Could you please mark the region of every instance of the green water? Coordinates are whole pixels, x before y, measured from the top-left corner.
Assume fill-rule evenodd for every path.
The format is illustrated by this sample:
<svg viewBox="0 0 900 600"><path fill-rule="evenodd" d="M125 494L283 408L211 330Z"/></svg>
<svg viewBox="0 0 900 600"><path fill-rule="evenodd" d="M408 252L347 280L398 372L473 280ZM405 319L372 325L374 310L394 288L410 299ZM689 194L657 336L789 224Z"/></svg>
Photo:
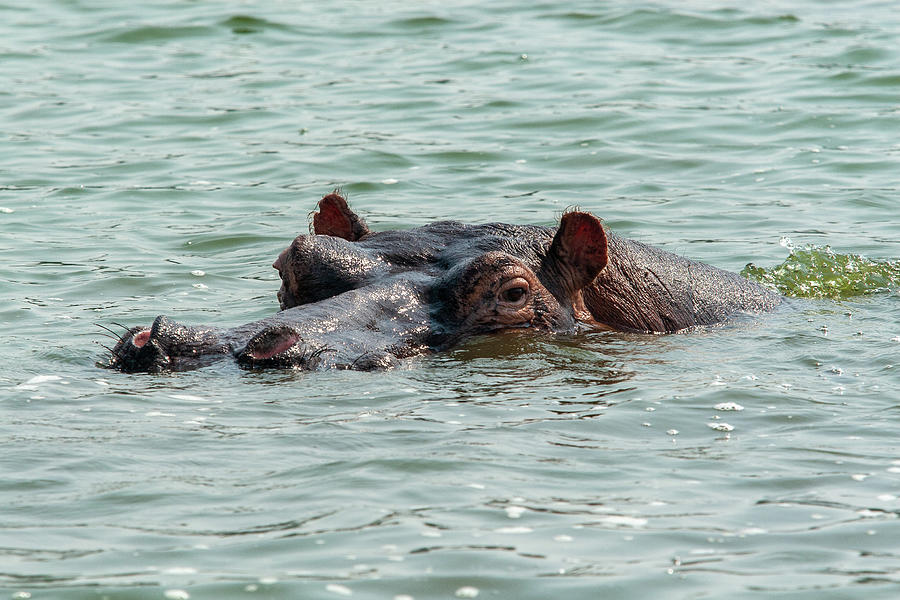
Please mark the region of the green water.
<svg viewBox="0 0 900 600"><path fill-rule="evenodd" d="M900 227L897 177L900 158L900 14L892 2L353 2L315 3L50 1L3 3L0 46L0 323L0 597L82 599L360 598L669 599L705 598L894 599L900 596L900 365ZM338 185L374 229L407 228L438 219L550 224L570 205L591 211L618 233L760 279L794 297L779 312L687 334L656 336L595 332L572 337L502 336L482 339L386 373L247 372L227 363L171 375L128 375L102 370L101 323L145 324L161 313L187 323L239 324L277 311L275 256L306 224L316 199Z"/></svg>

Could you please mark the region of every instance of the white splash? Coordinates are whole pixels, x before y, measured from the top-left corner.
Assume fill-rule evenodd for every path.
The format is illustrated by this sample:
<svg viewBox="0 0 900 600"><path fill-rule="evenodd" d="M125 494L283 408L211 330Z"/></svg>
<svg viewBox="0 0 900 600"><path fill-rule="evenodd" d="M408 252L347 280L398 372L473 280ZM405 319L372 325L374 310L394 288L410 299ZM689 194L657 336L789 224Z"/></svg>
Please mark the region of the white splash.
<svg viewBox="0 0 900 600"><path fill-rule="evenodd" d="M718 431L726 432L730 432L734 430L734 426L727 423L722 422L720 423L707 423L707 426L712 429Z"/></svg>

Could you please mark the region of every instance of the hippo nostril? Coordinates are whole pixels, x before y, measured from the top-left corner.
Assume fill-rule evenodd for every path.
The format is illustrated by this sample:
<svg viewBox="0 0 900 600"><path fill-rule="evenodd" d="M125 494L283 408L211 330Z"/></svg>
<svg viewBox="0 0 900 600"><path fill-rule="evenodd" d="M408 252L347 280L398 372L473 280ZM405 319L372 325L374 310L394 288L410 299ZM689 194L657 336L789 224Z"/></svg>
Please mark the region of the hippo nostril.
<svg viewBox="0 0 900 600"><path fill-rule="evenodd" d="M151 336L151 330L147 329L134 334L131 339L131 344L137 348L142 348L149 340Z"/></svg>
<svg viewBox="0 0 900 600"><path fill-rule="evenodd" d="M273 329L267 330L257 335L248 345L246 349L246 353L247 357L256 360L265 360L273 357L286 351L297 344L301 339L298 333L291 328L283 327L279 327Z"/></svg>
<svg viewBox="0 0 900 600"><path fill-rule="evenodd" d="M251 338L245 347L234 353L240 365L248 367L279 366L287 366L307 368L312 368L322 361L321 355L335 351L324 346L310 347L293 327L284 324L280 324L259 332Z"/></svg>

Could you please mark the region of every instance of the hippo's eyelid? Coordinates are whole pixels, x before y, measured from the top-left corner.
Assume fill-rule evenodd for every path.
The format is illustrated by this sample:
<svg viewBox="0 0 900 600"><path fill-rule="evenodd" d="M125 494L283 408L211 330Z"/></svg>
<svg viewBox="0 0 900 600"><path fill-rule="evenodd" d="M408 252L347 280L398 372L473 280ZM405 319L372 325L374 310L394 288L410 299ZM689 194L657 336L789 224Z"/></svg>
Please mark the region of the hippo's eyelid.
<svg viewBox="0 0 900 600"><path fill-rule="evenodd" d="M498 299L502 302L517 306L525 303L531 290L531 286L528 280L521 276L517 276L504 282L499 289L497 295Z"/></svg>

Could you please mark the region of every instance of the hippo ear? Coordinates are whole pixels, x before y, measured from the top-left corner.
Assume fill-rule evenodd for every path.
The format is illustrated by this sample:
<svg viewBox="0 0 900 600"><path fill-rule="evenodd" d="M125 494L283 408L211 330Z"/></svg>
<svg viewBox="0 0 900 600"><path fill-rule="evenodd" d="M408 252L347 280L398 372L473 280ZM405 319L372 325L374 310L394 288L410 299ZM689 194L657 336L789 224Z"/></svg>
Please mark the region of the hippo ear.
<svg viewBox="0 0 900 600"><path fill-rule="evenodd" d="M570 298L583 288L590 284L607 264L607 240L601 221L589 213L572 211L565 213L561 219L559 227L542 266L541 273L546 275L553 287L561 292L564 297Z"/></svg>
<svg viewBox="0 0 900 600"><path fill-rule="evenodd" d="M347 201L336 191L323 197L318 204L318 211L313 213L313 233L317 235L328 235L342 238L349 241L354 242L371 232L365 222L349 208Z"/></svg>

